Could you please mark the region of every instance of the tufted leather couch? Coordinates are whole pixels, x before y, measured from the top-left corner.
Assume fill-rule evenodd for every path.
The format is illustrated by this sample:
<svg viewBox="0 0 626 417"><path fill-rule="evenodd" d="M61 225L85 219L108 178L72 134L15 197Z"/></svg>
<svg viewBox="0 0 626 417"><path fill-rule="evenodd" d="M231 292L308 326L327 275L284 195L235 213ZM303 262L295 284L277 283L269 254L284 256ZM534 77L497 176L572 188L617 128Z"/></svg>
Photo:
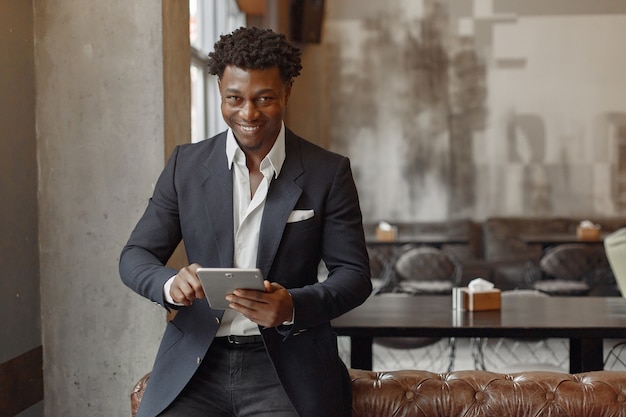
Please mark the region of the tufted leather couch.
<svg viewBox="0 0 626 417"><path fill-rule="evenodd" d="M599 371L577 374L537 371L508 374L501 374L485 371L469 370L439 374L418 370L407 370L380 372L350 369L353 389L352 417L433 417L442 416L485 417L489 416L580 417L626 416L626 372L610 371ZM131 394L131 412L134 417L148 379L149 373L137 383Z"/></svg>

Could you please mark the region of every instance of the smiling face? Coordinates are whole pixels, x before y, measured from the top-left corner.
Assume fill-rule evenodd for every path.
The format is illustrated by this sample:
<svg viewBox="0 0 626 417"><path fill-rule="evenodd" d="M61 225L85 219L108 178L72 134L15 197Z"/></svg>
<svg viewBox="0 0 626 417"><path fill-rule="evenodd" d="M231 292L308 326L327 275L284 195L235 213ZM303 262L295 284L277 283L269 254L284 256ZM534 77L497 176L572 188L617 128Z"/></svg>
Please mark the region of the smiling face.
<svg viewBox="0 0 626 417"><path fill-rule="evenodd" d="M259 162L271 149L280 131L287 103L291 90L291 82L286 83L281 79L278 67L273 67L265 69L246 69L228 65L219 81L219 88L221 96L221 109L224 120L232 130L239 145L246 155L257 157Z"/></svg>

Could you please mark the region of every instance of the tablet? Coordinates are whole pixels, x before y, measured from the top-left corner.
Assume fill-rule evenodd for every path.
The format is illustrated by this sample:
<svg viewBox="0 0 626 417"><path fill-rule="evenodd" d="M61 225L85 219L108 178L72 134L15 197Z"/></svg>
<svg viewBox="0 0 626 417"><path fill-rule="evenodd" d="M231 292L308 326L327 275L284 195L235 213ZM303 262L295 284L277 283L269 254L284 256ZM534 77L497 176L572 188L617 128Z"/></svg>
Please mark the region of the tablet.
<svg viewBox="0 0 626 417"><path fill-rule="evenodd" d="M213 309L227 309L229 303L225 298L227 294L232 294L235 289L252 289L264 291L264 280L261 271L257 269L227 268L199 268L196 272L202 284L209 306Z"/></svg>

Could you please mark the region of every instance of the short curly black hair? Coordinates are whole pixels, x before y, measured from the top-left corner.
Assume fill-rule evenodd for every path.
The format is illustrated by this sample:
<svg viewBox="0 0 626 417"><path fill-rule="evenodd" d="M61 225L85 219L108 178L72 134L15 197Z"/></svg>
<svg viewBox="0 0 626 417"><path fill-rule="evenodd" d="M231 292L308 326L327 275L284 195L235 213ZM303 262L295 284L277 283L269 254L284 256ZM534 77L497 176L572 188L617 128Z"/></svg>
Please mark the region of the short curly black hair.
<svg viewBox="0 0 626 417"><path fill-rule="evenodd" d="M284 35L275 32L270 29L260 29L256 27L242 27L229 34L220 36L219 40L215 43L213 52L209 53L208 70L210 74L215 75L221 78L225 69L229 65L247 69L264 69L278 66L281 78L285 82L289 82L299 75L302 68L301 61L301 53L300 49L290 44Z"/></svg>

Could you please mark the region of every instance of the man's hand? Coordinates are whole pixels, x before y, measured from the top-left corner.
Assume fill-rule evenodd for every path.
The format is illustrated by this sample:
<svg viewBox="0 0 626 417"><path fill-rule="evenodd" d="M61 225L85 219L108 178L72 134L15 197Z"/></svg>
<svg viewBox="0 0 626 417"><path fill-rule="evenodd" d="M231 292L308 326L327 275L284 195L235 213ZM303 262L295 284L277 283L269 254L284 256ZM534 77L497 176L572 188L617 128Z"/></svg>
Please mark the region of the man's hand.
<svg viewBox="0 0 626 417"><path fill-rule="evenodd" d="M265 287L265 292L253 290L239 289L235 290L233 294L227 296L226 298L230 303L230 308L239 312L252 321L261 326L269 328L278 326L285 322L293 320L293 302L289 293L284 287L276 283L270 283L268 280L264 281Z"/></svg>
<svg viewBox="0 0 626 417"><path fill-rule="evenodd" d="M196 273L197 269L201 267L199 264L195 263L181 269L175 277L170 288L170 294L173 300L186 306L191 305L194 300L206 298L200 281Z"/></svg>

